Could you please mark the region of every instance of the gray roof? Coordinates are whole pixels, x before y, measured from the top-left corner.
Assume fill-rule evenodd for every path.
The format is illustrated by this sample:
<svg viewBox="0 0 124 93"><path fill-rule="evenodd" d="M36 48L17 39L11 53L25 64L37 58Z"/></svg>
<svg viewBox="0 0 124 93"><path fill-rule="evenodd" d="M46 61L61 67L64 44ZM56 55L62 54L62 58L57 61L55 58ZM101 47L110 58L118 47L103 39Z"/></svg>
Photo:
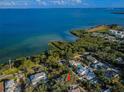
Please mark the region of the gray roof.
<svg viewBox="0 0 124 93"><path fill-rule="evenodd" d="M100 62L96 63L91 64L91 67L97 69L108 69L109 67L107 64Z"/></svg>
<svg viewBox="0 0 124 93"><path fill-rule="evenodd" d="M14 80L8 80L6 81L5 82L5 92L20 92L21 90L21 88L19 84L18 86Z"/></svg>
<svg viewBox="0 0 124 93"><path fill-rule="evenodd" d="M95 57L89 56L87 56L87 60L91 61L92 62L98 62L98 61Z"/></svg>
<svg viewBox="0 0 124 93"><path fill-rule="evenodd" d="M44 72L40 72L42 73L39 73L32 75L29 77L33 85L37 84L38 83L40 82L38 81L45 80L46 80L47 76L46 78L46 73Z"/></svg>

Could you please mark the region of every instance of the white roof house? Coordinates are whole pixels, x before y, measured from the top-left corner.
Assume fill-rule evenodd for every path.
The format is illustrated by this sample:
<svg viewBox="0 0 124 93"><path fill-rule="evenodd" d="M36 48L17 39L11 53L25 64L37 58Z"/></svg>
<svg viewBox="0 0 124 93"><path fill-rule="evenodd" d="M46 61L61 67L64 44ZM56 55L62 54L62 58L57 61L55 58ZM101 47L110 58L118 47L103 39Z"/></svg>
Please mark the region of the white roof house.
<svg viewBox="0 0 124 93"><path fill-rule="evenodd" d="M31 82L32 82L32 85L36 85L37 84L42 80L46 81L47 77L46 78L46 73L42 72L40 73L39 73L32 75L29 77Z"/></svg>
<svg viewBox="0 0 124 93"><path fill-rule="evenodd" d="M91 61L93 63L97 63L98 61L95 57L89 56L87 56L87 60Z"/></svg>
<svg viewBox="0 0 124 93"><path fill-rule="evenodd" d="M118 31L116 30L111 30L113 29L109 30L110 34L115 35L116 35Z"/></svg>
<svg viewBox="0 0 124 93"><path fill-rule="evenodd" d="M123 39L124 37L124 31L112 30L108 31L111 33L109 34L116 36L116 38L118 38Z"/></svg>
<svg viewBox="0 0 124 93"><path fill-rule="evenodd" d="M21 87L17 85L15 81L13 80L9 80L5 81L5 85L4 83L5 87L5 92L20 92L21 91Z"/></svg>

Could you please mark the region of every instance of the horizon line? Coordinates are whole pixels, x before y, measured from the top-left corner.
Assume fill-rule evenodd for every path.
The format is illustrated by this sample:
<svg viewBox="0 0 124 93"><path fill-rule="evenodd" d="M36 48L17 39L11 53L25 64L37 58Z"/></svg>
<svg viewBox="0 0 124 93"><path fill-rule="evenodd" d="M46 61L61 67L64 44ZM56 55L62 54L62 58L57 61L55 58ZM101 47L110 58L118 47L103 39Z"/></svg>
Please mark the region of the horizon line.
<svg viewBox="0 0 124 93"><path fill-rule="evenodd" d="M82 8L87 9L123 9L124 7L3 7L1 8L0 6L0 9L65 9L63 8L68 9L84 9Z"/></svg>

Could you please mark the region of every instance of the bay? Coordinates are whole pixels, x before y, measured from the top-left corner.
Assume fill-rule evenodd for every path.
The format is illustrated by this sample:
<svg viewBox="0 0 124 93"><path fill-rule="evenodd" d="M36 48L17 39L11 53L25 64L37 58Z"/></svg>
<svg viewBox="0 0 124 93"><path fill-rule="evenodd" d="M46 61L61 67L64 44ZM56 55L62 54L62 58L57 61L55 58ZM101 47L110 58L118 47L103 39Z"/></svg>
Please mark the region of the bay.
<svg viewBox="0 0 124 93"><path fill-rule="evenodd" d="M118 24L124 26L124 15L114 14L111 12L116 11L124 11L124 9L107 9L99 8L101 9L95 8L88 9L82 8L72 8L68 9L64 8L54 8L52 9L0 9L0 61L1 63L5 62L9 59L11 59L24 56L34 55L40 53L40 52L48 47L48 43L49 41L58 40L62 40L70 41L74 40L74 37L68 32L72 29L85 28L98 25L109 24Z"/></svg>

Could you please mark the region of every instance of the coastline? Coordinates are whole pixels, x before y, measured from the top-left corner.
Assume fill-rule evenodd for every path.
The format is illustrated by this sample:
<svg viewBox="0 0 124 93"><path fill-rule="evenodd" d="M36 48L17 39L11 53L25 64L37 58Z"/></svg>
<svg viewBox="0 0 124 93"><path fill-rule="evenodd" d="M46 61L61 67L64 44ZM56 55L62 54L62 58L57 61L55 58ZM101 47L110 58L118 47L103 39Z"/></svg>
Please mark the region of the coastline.
<svg viewBox="0 0 124 93"><path fill-rule="evenodd" d="M8 60L5 59L5 62L2 61L2 63L0 63L0 65L8 65L10 63L8 63L10 59L12 62L16 60L16 59L23 58L27 58L34 57L40 54L41 52L45 52L48 51L49 43L52 42L58 41L58 40L49 40L49 42L48 42L46 47L44 47L44 49L40 51L40 53L36 53L31 55L23 56L11 58L8 59L7 57ZM69 37L73 38L70 40L60 40L59 41L64 42L64 41L68 42L72 42L76 40L77 38L78 37L70 32L72 31L68 31L68 33L67 33ZM74 30L75 30L75 29L74 28ZM29 53L28 52L28 54L29 54Z"/></svg>
<svg viewBox="0 0 124 93"><path fill-rule="evenodd" d="M94 29L97 31L99 31L97 30L103 29L104 32L104 29L107 29L109 28L107 27L111 25L106 25L104 24L105 25L100 25L84 28L86 29L83 28L73 29L69 31L68 32L69 36L74 37L72 38L76 38L72 41L64 40L58 40L61 42L72 42L78 39L80 37L76 34L72 32L74 31L78 32L76 31L82 31L83 29L84 33L86 30L86 32L90 32L91 29L95 30ZM3 64L8 64L8 62L10 60L14 61L15 60L20 58L24 58L33 57L39 55L39 53L36 53L32 55L23 56L14 58L10 58L8 61L7 59L7 62L4 62L0 63L0 64L5 65ZM39 51L41 52L48 51L49 45L49 43L59 41L57 40L52 40L47 43L47 46L48 47L44 48L44 50ZM119 24L112 24L112 25L116 25L116 26ZM93 33L94 32L95 32L94 30ZM100 26L100 29L99 28ZM102 27L103 28L101 28L101 27ZM105 27L106 28L104 28L104 27ZM96 29L97 28L99 29ZM91 32L92 32L92 31L91 31Z"/></svg>
<svg viewBox="0 0 124 93"><path fill-rule="evenodd" d="M90 9L88 12L88 9L59 9L47 9L44 11L43 9L34 11L35 10L19 10L14 9L10 10L1 10L1 14L0 19L1 17L1 21L0 25L5 27L1 29L0 34L0 42L1 40L0 49L0 56L1 62L8 62L7 60L3 61L4 58L8 60L9 58L12 59L18 57L30 55L34 55L35 54L40 53L39 50L42 50L47 43L43 43L46 42L47 38L40 38L38 39L34 37L38 35L42 35L44 36L44 33L49 39L50 40L58 40L60 39L56 39L56 36L49 36L49 34L53 34L57 32L59 37L68 39L69 38L73 39L74 38L64 36L64 35L63 31L72 30L76 28L82 28L99 25L102 24L107 24L116 23L121 25L122 24L123 26L123 17L124 16L120 17L122 15L114 15L110 13L113 11L120 11L120 9L116 10L112 9ZM11 19L15 18L17 21L15 21ZM59 14L58 15L56 18L55 14ZM2 14L6 16L3 17L2 18ZM32 40L26 40L29 39L32 38ZM16 15L11 15L13 14L15 14ZM8 16L6 15L10 15L11 16ZM96 14L99 13L99 15ZM43 15L43 17L40 16ZM4 41L4 42L1 41L5 40ZM49 16L44 16L47 15ZM60 22L59 24L57 23Z"/></svg>
<svg viewBox="0 0 124 93"><path fill-rule="evenodd" d="M117 62L118 57L124 57L123 49L121 44L120 42L124 39L121 39L115 36L110 33L111 31L115 31L119 32L121 28L122 34L124 30L124 28L117 25L118 24L113 24L111 25L104 25L88 28L90 29L81 29L70 31L71 34L77 37L76 41L70 41L72 42L59 40L57 41L52 41L48 43L48 48L40 53L36 55L32 56L27 56L18 58L13 60L9 60L9 62L5 64L0 64L0 72L1 76L0 78L0 82L6 82L6 78L8 80L17 82L18 79L22 79L21 77L23 77L23 81L21 84L26 85L22 90L28 91L32 91L38 87L41 86L45 86L41 84L46 84L44 85L48 88L45 90L34 90L37 91L50 91L56 91L56 90L53 85L57 85L59 88L58 84L60 84L60 82L64 82L64 85L61 87L65 86L66 85L65 89L60 89L60 91L68 91L68 87L73 84L79 84L79 82L75 82L78 80L84 84L85 83L87 84L86 85L92 84L96 84L92 81L96 80L100 81L99 80L107 86L109 85L111 87L108 87L111 91L123 91L122 85L120 80L123 78L123 70L122 66L124 63ZM30 77L30 76L35 75L39 75L39 77L43 75L40 73L44 73L44 74L48 81L44 80L42 80L46 82L40 84L37 82L35 82L39 85L35 86L30 86L33 85L32 81L30 80L31 85L26 83ZM112 88L112 84L111 86L104 78L108 77L106 78L110 79L110 82L113 82L111 76L105 75L103 74L105 73L109 73L111 72L113 76L114 74L114 80L117 80L117 86L121 89L119 90L115 90L115 87ZM88 87L81 84L79 86L86 89L86 91L104 91L101 83L97 82L98 83L97 87L100 89L96 89L96 86ZM86 72L90 70L89 75L87 72L84 77L78 71L78 69L82 69L85 68ZM68 83L66 79L68 72L70 72L72 80ZM100 68L94 67L95 64L100 66ZM98 72L102 70L103 72L100 73ZM79 64L80 66L82 68L79 68ZM29 88L26 87L28 85ZM118 45L119 43L120 47ZM101 64L103 65L98 65ZM119 65L122 64L121 66ZM104 68L105 70L103 71ZM41 81L40 79L39 82ZM51 83L50 85L48 84Z"/></svg>

